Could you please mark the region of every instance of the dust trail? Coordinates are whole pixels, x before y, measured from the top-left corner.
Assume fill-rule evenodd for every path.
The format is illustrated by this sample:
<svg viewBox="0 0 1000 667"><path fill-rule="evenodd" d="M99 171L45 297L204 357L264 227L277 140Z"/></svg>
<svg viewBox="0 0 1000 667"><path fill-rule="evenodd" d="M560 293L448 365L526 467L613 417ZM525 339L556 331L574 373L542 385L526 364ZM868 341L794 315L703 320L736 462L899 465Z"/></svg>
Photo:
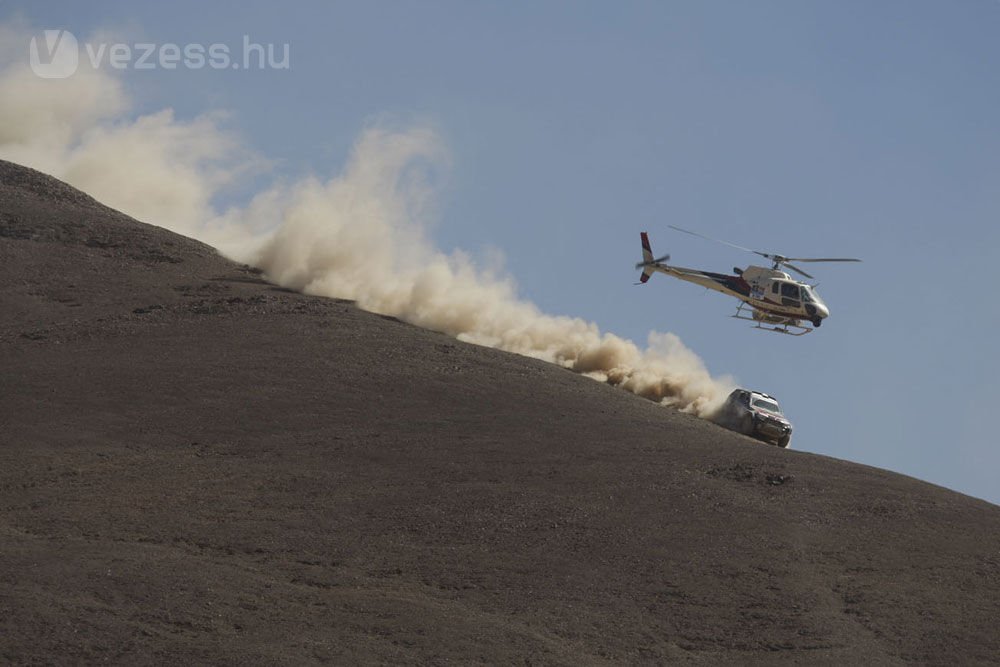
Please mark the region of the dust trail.
<svg viewBox="0 0 1000 667"><path fill-rule="evenodd" d="M60 81L39 80L25 67L25 51L0 50L0 156L50 173L133 216L213 244L229 257L260 266L275 283L309 293L355 300L360 307L450 334L460 339L552 362L641 395L707 417L727 394L733 382L711 377L701 360L672 333L651 333L645 349L579 318L549 315L518 296L514 280L500 268L479 266L465 252L444 253L433 247L426 230L435 217L434 175L448 162L448 153L433 130L421 127L394 131L374 127L362 133L342 174L326 179L308 178L290 185L276 185L256 195L247 205L218 212L212 202L222 189L249 171L263 170L267 162L242 147L239 138L224 129L224 116L210 113L191 120L178 120L170 109L135 116L121 82L111 72L81 68L72 78ZM22 26L0 25L0 43L26 42L30 34Z"/></svg>
<svg viewBox="0 0 1000 667"><path fill-rule="evenodd" d="M712 378L699 358L670 333L652 333L645 349L610 333L601 333L596 325L578 318L547 315L530 302L518 297L513 280L500 271L478 268L465 253L446 254L435 249L425 234L434 190L425 168L445 158L446 153L433 132L423 129L394 132L375 128L363 133L343 174L326 182L308 181L283 194L278 228L248 260L264 269L277 283L313 294L353 299L363 308L454 335L459 339L557 363L646 397L705 415L727 395L732 382ZM280 198L274 193L266 194L270 202Z"/></svg>

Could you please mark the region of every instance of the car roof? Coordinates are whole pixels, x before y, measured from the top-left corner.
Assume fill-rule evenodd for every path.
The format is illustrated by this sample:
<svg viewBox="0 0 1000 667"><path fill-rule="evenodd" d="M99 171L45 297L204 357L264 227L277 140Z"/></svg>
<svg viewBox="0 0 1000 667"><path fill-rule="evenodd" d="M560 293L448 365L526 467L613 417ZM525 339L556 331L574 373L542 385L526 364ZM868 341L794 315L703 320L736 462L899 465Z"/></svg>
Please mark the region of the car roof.
<svg viewBox="0 0 1000 667"><path fill-rule="evenodd" d="M736 388L731 392L731 396L743 392L750 394L754 396L765 398L778 402L778 399L770 395L760 391L753 390L741 388Z"/></svg>

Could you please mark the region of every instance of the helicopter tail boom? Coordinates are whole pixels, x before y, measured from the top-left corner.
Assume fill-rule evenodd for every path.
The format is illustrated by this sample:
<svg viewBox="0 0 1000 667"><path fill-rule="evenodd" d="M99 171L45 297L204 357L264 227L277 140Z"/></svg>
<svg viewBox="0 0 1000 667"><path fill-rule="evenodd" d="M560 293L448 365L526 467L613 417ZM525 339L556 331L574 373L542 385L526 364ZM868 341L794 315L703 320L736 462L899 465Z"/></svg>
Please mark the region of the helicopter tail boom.
<svg viewBox="0 0 1000 667"><path fill-rule="evenodd" d="M654 272L661 272L670 276L730 295L740 297L750 296L750 285L739 275L729 275L665 264L670 259L670 255L654 258L647 232L642 232L641 236L643 261L636 264L634 268L642 270L638 284L646 283Z"/></svg>

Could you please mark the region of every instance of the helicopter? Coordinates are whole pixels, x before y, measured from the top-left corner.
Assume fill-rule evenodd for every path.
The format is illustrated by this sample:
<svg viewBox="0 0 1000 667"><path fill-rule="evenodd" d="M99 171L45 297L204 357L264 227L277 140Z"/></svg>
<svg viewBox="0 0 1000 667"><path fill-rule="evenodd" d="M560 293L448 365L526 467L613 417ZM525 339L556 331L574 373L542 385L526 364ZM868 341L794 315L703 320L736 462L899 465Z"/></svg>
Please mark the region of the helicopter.
<svg viewBox="0 0 1000 667"><path fill-rule="evenodd" d="M819 327L830 314L829 308L818 295L814 286L793 278L781 268L792 270L808 279L814 279L811 275L790 262L861 262L854 258L813 258L789 257L779 254L755 250L670 225L672 229L759 255L771 261L772 267L749 266L745 269L734 267L732 275L686 268L666 264L671 255L654 258L647 232L641 232L643 260L634 266L642 270L639 284L645 284L656 271L735 297L741 301L732 317L754 322L756 328L796 336L804 335Z"/></svg>

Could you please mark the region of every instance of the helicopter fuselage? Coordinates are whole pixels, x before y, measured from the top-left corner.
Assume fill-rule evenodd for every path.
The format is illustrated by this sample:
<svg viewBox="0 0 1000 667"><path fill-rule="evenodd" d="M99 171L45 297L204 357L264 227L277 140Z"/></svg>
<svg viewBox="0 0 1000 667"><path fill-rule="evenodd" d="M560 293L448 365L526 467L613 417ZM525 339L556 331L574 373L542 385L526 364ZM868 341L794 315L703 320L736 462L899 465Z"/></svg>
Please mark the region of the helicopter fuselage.
<svg viewBox="0 0 1000 667"><path fill-rule="evenodd" d="M793 279L788 273L767 267L750 266L743 270L735 269L733 274L724 274L669 265L660 262L646 266L648 270L661 272L679 279L699 285L739 299L752 308L754 320L779 324L787 323L795 324L804 319L817 327L829 314L829 309L810 285Z"/></svg>
<svg viewBox="0 0 1000 667"><path fill-rule="evenodd" d="M829 309L811 285L794 279L779 267L790 269L807 278L813 276L791 262L861 262L855 258L842 258L790 257L774 253L755 250L712 238L671 225L673 229L759 255L773 262L770 268L752 265L744 269L734 268L732 275L668 265L670 255L654 258L647 232L641 232L642 260L634 266L641 270L640 283L646 283L654 272L660 272L739 299L740 303L733 317L756 322L756 327L797 336L810 332L829 316ZM742 310L747 306L751 309L749 315ZM762 327L763 323L777 325L773 327ZM807 321L812 327L802 323Z"/></svg>

